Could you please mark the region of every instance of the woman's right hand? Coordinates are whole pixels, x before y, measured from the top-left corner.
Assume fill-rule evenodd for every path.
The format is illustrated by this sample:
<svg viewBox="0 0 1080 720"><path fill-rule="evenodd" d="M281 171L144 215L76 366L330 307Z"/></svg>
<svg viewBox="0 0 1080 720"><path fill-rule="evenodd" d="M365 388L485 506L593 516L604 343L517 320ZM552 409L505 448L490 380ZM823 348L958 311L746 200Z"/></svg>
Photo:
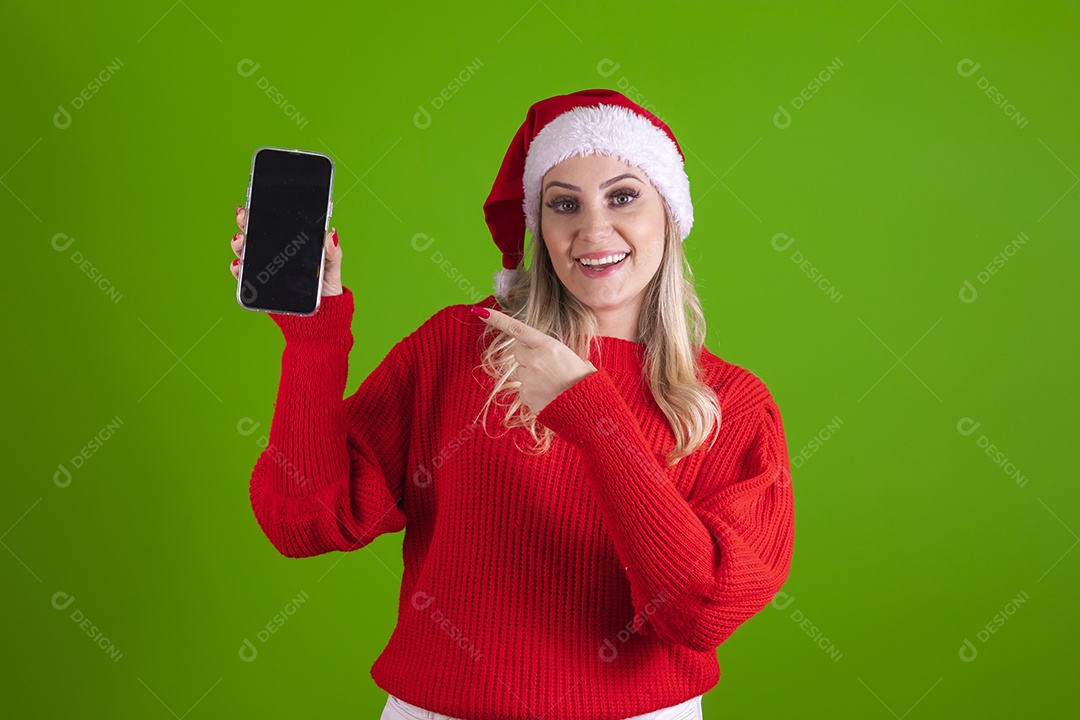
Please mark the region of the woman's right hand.
<svg viewBox="0 0 1080 720"><path fill-rule="evenodd" d="M341 249L336 240L337 236L335 227L326 233L324 240L326 249L325 256L325 265L323 273L322 297L338 295L342 294L341 276L340 272L342 253ZM231 273L238 281L240 265L240 257L245 239L243 231L246 219L246 209L241 206L236 209L236 221L241 231L235 234L231 241L231 246L236 257L231 266Z"/></svg>

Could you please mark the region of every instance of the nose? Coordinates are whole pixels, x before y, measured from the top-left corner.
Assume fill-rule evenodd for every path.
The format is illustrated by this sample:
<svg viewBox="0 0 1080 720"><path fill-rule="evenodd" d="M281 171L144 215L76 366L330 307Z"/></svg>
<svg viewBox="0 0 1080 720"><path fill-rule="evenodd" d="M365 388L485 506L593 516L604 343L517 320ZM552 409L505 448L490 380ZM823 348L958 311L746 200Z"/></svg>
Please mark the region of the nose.
<svg viewBox="0 0 1080 720"><path fill-rule="evenodd" d="M611 235L612 229L610 218L605 208L590 203L582 206L579 216L580 223L578 229L579 239L585 242L603 242Z"/></svg>

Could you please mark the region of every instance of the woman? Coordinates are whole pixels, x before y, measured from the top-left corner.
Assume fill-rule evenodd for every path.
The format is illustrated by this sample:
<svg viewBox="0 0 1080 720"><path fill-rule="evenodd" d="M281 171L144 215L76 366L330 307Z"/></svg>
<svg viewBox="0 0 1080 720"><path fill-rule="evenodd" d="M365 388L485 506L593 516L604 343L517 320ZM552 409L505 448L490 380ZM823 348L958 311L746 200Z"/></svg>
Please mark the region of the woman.
<svg viewBox="0 0 1080 720"><path fill-rule="evenodd" d="M354 297L340 281L341 252L336 231L328 232L323 306L312 317L270 315L285 335L281 377L268 445L254 466L250 488L254 516L275 548L288 558L359 549L383 533L405 530L398 624L370 674L389 695L381 718L601 718L701 718L701 695L719 682L716 649L737 627L768 604L788 576L794 531L790 470L780 412L761 379L705 350L703 317L681 246L694 220L681 150L667 125L617 92L591 89L534 103L508 151L485 206L486 221L504 258L494 293L475 306L446 306L397 343L351 397L344 399ZM523 246L526 226L534 239L529 254Z"/></svg>

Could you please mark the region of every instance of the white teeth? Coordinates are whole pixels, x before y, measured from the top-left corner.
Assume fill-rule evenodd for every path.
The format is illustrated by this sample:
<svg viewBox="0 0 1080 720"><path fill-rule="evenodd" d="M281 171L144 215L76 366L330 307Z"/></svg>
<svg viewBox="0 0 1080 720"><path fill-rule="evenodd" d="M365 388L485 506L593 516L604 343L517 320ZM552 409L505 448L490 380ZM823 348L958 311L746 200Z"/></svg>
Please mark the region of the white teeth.
<svg viewBox="0 0 1080 720"><path fill-rule="evenodd" d="M627 256L628 253L623 252L596 259L591 259L579 258L578 261L582 264L588 266L594 266L608 264L620 261Z"/></svg>

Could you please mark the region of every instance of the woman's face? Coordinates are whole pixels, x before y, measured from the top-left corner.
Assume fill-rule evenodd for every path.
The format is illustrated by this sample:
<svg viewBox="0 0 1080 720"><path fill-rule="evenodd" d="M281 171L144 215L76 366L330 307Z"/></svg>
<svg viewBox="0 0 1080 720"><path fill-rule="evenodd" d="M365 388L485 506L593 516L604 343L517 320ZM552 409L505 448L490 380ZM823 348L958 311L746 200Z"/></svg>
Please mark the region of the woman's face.
<svg viewBox="0 0 1080 720"><path fill-rule="evenodd" d="M567 290L593 310L601 326L601 334L633 338L645 288L658 270L663 256L665 220L662 198L641 169L624 163L615 157L592 154L571 157L552 167L541 180L541 232L556 273ZM582 263L605 259L609 262L601 267Z"/></svg>

